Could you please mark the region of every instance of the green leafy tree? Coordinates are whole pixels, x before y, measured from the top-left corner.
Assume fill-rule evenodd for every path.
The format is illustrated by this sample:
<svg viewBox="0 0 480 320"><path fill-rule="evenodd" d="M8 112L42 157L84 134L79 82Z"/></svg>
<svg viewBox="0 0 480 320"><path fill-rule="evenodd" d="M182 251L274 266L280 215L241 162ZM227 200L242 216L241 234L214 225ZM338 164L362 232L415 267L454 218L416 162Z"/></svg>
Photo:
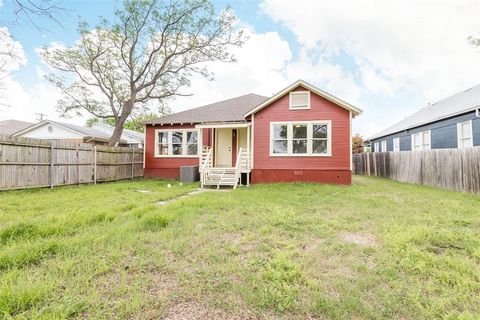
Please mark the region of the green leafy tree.
<svg viewBox="0 0 480 320"><path fill-rule="evenodd" d="M113 119L115 128L109 145L116 145L120 138L126 121L131 118L135 118L151 110L152 103L163 105L168 98L185 94L182 90L189 86L191 77L196 73L211 80L213 76L207 69L205 63L213 61L232 62L236 60L229 51L232 46L241 46L243 38L243 34L235 29L235 18L231 10L227 9L216 15L214 7L209 0L177 0L167 1L125 0L123 9L115 12L115 21L111 22L105 19L93 30L84 22L79 24L80 40L70 47L45 47L41 52L42 58L58 72L48 75L48 79L63 92L63 97L57 102L57 109L62 115L86 112L99 119Z"/></svg>

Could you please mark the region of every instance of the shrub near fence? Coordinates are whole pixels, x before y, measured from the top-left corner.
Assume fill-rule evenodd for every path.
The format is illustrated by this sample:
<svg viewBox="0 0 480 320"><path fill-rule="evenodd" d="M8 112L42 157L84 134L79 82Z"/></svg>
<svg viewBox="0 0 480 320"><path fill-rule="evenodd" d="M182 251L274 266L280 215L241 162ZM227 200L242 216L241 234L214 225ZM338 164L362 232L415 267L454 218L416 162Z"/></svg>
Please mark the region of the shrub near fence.
<svg viewBox="0 0 480 320"><path fill-rule="evenodd" d="M143 150L124 147L95 146L90 144L61 141L55 141L24 138L13 138L0 135L0 190L40 187L46 187L120 180L143 176Z"/></svg>
<svg viewBox="0 0 480 320"><path fill-rule="evenodd" d="M409 151L374 153L365 153L353 155L354 172L358 174L388 178L402 182L432 186L450 190L476 193L480 193L480 147L472 147L474 148L454 149L441 149L421 151Z"/></svg>

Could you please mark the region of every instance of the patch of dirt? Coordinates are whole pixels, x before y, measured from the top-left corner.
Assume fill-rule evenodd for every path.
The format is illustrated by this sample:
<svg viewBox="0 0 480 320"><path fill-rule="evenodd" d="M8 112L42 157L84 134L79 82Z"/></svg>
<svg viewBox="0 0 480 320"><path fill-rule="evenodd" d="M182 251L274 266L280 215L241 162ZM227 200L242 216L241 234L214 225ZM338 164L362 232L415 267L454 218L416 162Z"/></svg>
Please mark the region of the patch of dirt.
<svg viewBox="0 0 480 320"><path fill-rule="evenodd" d="M360 246L364 247L373 246L378 246L378 243L376 238L374 235L366 233L341 233L340 236L345 242L353 243Z"/></svg>
<svg viewBox="0 0 480 320"><path fill-rule="evenodd" d="M166 320L207 320L214 319L221 320L225 320L256 319L245 315L241 316L230 314L222 310L209 308L203 304L195 302L182 302L167 308L166 315L163 319Z"/></svg>

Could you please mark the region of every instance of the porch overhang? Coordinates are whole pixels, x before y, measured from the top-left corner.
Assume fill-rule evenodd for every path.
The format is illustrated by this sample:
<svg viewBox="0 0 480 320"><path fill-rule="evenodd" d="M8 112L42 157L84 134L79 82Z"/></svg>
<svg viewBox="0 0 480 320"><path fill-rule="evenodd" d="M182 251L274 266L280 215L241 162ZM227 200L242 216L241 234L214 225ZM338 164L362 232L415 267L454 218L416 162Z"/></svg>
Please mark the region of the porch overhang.
<svg viewBox="0 0 480 320"><path fill-rule="evenodd" d="M196 123L195 128L199 129L216 128L247 128L251 126L251 122L241 122L235 123L231 122L233 123L207 123L197 124Z"/></svg>

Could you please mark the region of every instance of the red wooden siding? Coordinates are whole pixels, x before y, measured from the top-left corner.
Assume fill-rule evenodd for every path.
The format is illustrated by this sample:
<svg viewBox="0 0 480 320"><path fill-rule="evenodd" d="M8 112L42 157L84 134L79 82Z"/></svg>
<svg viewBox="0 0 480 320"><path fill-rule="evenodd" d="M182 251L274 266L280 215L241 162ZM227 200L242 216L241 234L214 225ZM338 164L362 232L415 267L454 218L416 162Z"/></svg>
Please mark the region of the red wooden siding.
<svg viewBox="0 0 480 320"><path fill-rule="evenodd" d="M254 161L252 175L252 182L257 183L282 181L312 181L330 183L351 184L350 159L350 115L349 111L311 92L310 97L310 109L302 110L289 110L289 94L285 95L260 111L254 114ZM312 121L315 120L332 120L332 156L318 157L294 156L270 157L270 122L281 121ZM296 90L307 90L299 86Z"/></svg>
<svg viewBox="0 0 480 320"><path fill-rule="evenodd" d="M162 125L164 126L155 125L157 126L147 125L146 130L145 153L145 165L144 176L148 178L154 177L165 178L179 178L180 166L192 166L199 165L199 156L185 157L155 157L155 129L192 129L196 127L193 125ZM202 135L203 145L211 145L210 129L203 129ZM198 152L201 152L200 148Z"/></svg>

